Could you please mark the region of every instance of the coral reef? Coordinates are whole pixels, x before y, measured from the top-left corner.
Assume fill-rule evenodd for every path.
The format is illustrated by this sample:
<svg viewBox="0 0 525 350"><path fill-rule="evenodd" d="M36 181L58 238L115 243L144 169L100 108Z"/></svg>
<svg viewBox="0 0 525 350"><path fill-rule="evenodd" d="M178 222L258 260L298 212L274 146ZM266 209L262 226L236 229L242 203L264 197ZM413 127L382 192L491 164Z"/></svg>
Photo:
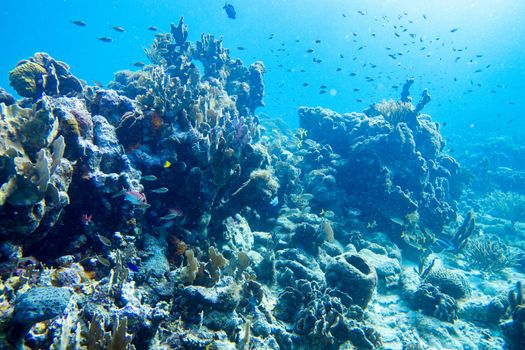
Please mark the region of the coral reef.
<svg viewBox="0 0 525 350"><path fill-rule="evenodd" d="M0 336L0 349L14 345L35 349L319 349L436 348L460 344L501 344L465 321L494 325L513 314L503 328L509 343L522 344L521 285L504 301L493 286L476 281L476 272L465 269L464 257L475 267L494 272L505 265L511 251L503 244L477 234L481 229L471 209L461 224L455 223L463 181L460 165L446 152L438 124L421 112L431 97L425 89L419 102L414 105L408 91L414 80L407 80L399 100L381 101L361 113L340 114L326 109L302 107L299 111L301 128L294 132L256 111L264 104L264 63L245 64L231 56L220 39L205 33L195 42L189 41L188 29L182 17L167 33L158 33L146 54L151 63L136 71L118 71L108 87L90 86L72 75L67 65L41 52L19 63L10 73L11 85L23 99L17 100L0 89L0 330L9 336ZM439 259L428 255L445 242ZM491 298L471 299L482 290ZM420 258L417 268L407 259ZM461 209L479 207L462 202Z"/></svg>
<svg viewBox="0 0 525 350"><path fill-rule="evenodd" d="M340 114L326 109L301 107L299 111L301 127L307 131L309 137L323 145L329 145L342 159L336 163L334 178L339 188L343 189L348 202L357 203L356 208L368 215L368 220L391 226L393 220L400 234L404 232L403 237L408 237L407 244L414 245L412 241L425 241L431 243L431 238L410 239L411 236L429 235L425 232L441 232L444 225L456 218L456 202L461 192L461 182L458 176L459 164L451 157L443 152L444 142L439 132L439 128L428 115L420 114L421 108L428 100L426 93L417 108L406 100L384 102L374 105L363 113Z"/></svg>

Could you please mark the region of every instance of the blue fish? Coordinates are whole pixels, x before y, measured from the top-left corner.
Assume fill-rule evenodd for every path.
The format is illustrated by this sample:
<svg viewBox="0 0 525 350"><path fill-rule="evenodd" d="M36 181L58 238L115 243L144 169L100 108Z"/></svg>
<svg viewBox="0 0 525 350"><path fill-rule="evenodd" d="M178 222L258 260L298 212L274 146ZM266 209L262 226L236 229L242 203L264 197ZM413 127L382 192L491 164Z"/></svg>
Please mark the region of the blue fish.
<svg viewBox="0 0 525 350"><path fill-rule="evenodd" d="M129 261L126 265L131 271L135 272L139 272L139 268L134 264L130 262Z"/></svg>
<svg viewBox="0 0 525 350"><path fill-rule="evenodd" d="M226 2L224 7L222 8L224 9L226 13L229 18L234 19L236 18L236 12L234 7L232 6L234 5L229 4Z"/></svg>

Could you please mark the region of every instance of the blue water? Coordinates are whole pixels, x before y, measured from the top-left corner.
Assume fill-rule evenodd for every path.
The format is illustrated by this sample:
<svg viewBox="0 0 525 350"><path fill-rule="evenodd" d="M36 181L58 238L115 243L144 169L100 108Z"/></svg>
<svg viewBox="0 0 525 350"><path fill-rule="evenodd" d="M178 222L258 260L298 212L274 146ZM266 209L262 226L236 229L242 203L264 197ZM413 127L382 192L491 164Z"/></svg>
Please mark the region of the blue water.
<svg viewBox="0 0 525 350"><path fill-rule="evenodd" d="M131 69L134 61L147 61L142 49L151 44L154 33L146 29L156 25L160 31L169 31L169 25L183 15L189 27L191 40L196 40L203 31L224 37L224 45L230 48L233 55L248 63L262 59L266 65L266 107L257 110L273 117L281 117L293 127L297 126L297 105L321 105L342 112L359 111L384 98L399 98L399 90L392 89L392 85L401 85L409 76L417 77L411 93L417 99L423 88L428 88L434 100L424 110L436 120L447 123L444 133L475 136L493 134L520 136L523 132L525 123L521 114L525 103L525 4L522 0L474 1L413 1L375 0L271 1L267 0L231 1L237 11L237 19L229 19L222 8L225 3L221 0L177 1L173 0L123 1L93 0L44 1L36 0L19 1L5 0L0 10L0 34L2 41L0 52L0 85L12 92L8 83L8 71L21 59L28 58L36 51L44 51L69 64L74 74L92 84L94 80L107 84L116 70ZM87 22L87 27L78 27L69 22L75 18ZM110 35L114 42L104 44L95 38ZM125 33L114 32L112 25L125 27ZM319 95L320 85L326 85L328 93ZM321 59L323 63L314 63L312 58ZM312 54L305 53L309 49L315 49ZM375 80L367 83L366 76ZM395 54L396 60L387 55Z"/></svg>

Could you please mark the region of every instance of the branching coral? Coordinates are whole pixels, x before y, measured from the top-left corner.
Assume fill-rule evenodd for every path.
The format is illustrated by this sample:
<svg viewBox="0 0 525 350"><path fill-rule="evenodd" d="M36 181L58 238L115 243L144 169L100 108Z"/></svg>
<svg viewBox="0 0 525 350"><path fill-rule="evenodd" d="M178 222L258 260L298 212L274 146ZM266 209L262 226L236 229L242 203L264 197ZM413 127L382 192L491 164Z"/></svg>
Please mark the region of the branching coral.
<svg viewBox="0 0 525 350"><path fill-rule="evenodd" d="M512 316L512 320L501 324L502 330L509 344L510 349L516 350L525 348L525 309L524 292L522 282L520 281L516 283L516 289L509 291L508 299Z"/></svg>
<svg viewBox="0 0 525 350"><path fill-rule="evenodd" d="M466 246L464 254L471 265L472 266L486 272L493 273L501 272L504 268L512 266L516 263L514 255L510 248L495 236L489 235L481 236L471 240Z"/></svg>

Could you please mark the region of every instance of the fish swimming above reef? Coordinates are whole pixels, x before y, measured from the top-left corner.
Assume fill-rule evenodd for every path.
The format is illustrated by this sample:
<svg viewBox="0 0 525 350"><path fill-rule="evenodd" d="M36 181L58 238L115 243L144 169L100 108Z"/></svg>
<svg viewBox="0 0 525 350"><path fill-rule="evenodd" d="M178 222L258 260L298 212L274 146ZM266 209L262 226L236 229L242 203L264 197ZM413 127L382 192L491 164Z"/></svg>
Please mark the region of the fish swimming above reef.
<svg viewBox="0 0 525 350"><path fill-rule="evenodd" d="M112 26L113 29L118 32L122 32L121 33L125 31L126 30L122 27L118 26Z"/></svg>
<svg viewBox="0 0 525 350"><path fill-rule="evenodd" d="M147 28L149 31L157 31L158 28L155 26L151 26Z"/></svg>
<svg viewBox="0 0 525 350"><path fill-rule="evenodd" d="M97 39L97 40L108 43L113 41L114 40L110 37L100 37L98 38Z"/></svg>
<svg viewBox="0 0 525 350"><path fill-rule="evenodd" d="M226 2L223 8L224 9L226 13L229 18L234 19L236 18L236 11L233 5L229 4Z"/></svg>
<svg viewBox="0 0 525 350"><path fill-rule="evenodd" d="M87 23L83 21L79 20L72 20L71 23L77 26L84 27L88 26L87 25Z"/></svg>

